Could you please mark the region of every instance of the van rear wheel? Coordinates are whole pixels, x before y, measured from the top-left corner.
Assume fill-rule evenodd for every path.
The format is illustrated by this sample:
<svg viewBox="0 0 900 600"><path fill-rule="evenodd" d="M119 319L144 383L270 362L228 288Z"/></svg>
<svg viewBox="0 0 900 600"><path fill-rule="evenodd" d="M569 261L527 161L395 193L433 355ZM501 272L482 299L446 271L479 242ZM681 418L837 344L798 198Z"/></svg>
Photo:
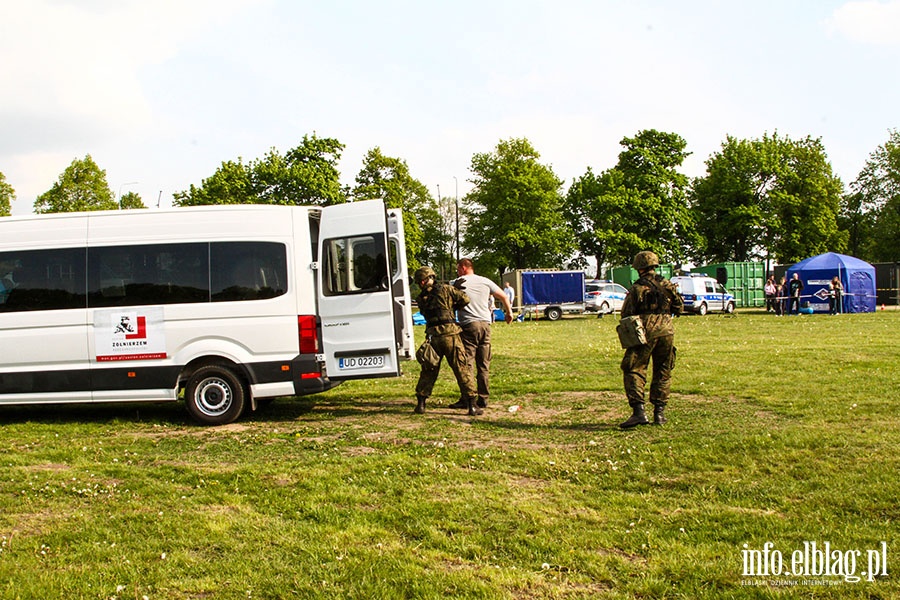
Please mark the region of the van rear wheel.
<svg viewBox="0 0 900 600"><path fill-rule="evenodd" d="M701 303L698 309L698 314L702 316L707 314L707 306L705 303Z"/></svg>
<svg viewBox="0 0 900 600"><path fill-rule="evenodd" d="M244 410L246 391L242 382L232 369L218 365L209 365L197 369L190 378L185 389L185 397L186 407L190 415L199 422L206 425L222 425L231 423L238 419Z"/></svg>
<svg viewBox="0 0 900 600"><path fill-rule="evenodd" d="M550 321L554 321L559 320L562 316L562 310L557 307L546 308L545 315Z"/></svg>

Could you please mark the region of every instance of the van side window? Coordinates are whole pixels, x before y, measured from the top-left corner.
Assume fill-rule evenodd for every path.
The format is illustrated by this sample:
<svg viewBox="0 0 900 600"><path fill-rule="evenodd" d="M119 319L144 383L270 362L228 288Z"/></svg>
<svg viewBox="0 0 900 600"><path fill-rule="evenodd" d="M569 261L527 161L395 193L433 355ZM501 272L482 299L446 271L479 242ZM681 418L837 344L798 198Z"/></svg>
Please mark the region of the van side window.
<svg viewBox="0 0 900 600"><path fill-rule="evenodd" d="M17 251L0 253L0 312L11 312L86 308L85 281L85 249L81 248Z"/></svg>
<svg viewBox="0 0 900 600"><path fill-rule="evenodd" d="M210 244L210 261L211 297L213 302L257 300L277 297L287 293L287 274L286 245L272 242L218 242Z"/></svg>
<svg viewBox="0 0 900 600"><path fill-rule="evenodd" d="M707 293L714 293L715 291L715 287L713 282L707 280L706 282L705 280L705 289Z"/></svg>
<svg viewBox="0 0 900 600"><path fill-rule="evenodd" d="M208 265L208 243L183 243L128 246L95 247L88 250L89 274L88 304L92 307L109 307L154 304L173 304L209 301Z"/></svg>
<svg viewBox="0 0 900 600"><path fill-rule="evenodd" d="M325 296L388 290L388 264L385 252L385 237L383 233L369 235L328 239L323 242L322 266L324 287L323 292Z"/></svg>

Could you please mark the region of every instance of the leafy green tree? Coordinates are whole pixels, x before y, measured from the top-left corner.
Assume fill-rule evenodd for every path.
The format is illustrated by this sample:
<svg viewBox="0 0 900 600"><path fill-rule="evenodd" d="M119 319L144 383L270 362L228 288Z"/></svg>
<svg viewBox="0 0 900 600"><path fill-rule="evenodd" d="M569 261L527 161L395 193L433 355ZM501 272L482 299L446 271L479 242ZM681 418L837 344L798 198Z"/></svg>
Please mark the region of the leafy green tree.
<svg viewBox="0 0 900 600"><path fill-rule="evenodd" d="M526 138L500 141L493 152L474 154L471 164L474 187L464 199L464 213L467 225L463 244L479 258L479 269L484 271L489 264L501 273L508 269L559 267L575 250L574 235L562 215L563 198L560 190L562 183L550 167L538 163L540 156Z"/></svg>
<svg viewBox="0 0 900 600"><path fill-rule="evenodd" d="M706 160L707 175L694 181L693 191L695 218L705 243L700 254L707 259L720 262L742 262L763 258L770 246L761 242L769 236L775 216L769 194L777 179L776 171L781 153L771 151L772 142L767 138L763 141L741 140L728 136L720 152Z"/></svg>
<svg viewBox="0 0 900 600"><path fill-rule="evenodd" d="M455 197L443 196L440 193L434 210L420 211L417 216L421 224L424 237L424 244L420 263L432 266L440 279L451 279L455 276L457 259L456 246L457 203Z"/></svg>
<svg viewBox="0 0 900 600"><path fill-rule="evenodd" d="M177 206L188 206L234 204L255 203L258 199L254 197L251 170L250 166L244 164L240 158L236 161L224 161L212 176L203 180L201 186L197 187L192 184L189 190L173 194L173 204Z"/></svg>
<svg viewBox="0 0 900 600"><path fill-rule="evenodd" d="M644 129L632 138L623 138L621 144L624 148L615 167L596 175L590 169L569 188L564 206L564 214L576 236L580 251L596 258L599 270L604 265L630 263L634 255L641 250L653 250L665 261L681 260L689 253L695 238L692 216L687 203L688 178L677 170L688 155L685 141L677 134Z"/></svg>
<svg viewBox="0 0 900 600"><path fill-rule="evenodd" d="M850 187L853 192L845 202L843 214L844 223L859 224L860 231L856 234L851 228L851 249L856 249L860 257L873 262L894 262L900 260L900 131L892 130L886 143L878 147L869 157L863 169Z"/></svg>
<svg viewBox="0 0 900 600"><path fill-rule="evenodd" d="M127 192L120 197L119 204L119 209L146 209L147 207L143 202L139 194L132 192Z"/></svg>
<svg viewBox="0 0 900 600"><path fill-rule="evenodd" d="M119 207L107 182L106 171L100 169L88 153L83 160L75 159L64 171L50 190L38 196L34 204L34 211L39 214L50 213L103 210L113 210Z"/></svg>
<svg viewBox="0 0 900 600"><path fill-rule="evenodd" d="M7 182L4 174L0 171L0 216L9 216L11 213L11 203L16 197L14 188Z"/></svg>
<svg viewBox="0 0 900 600"><path fill-rule="evenodd" d="M408 263L411 268L416 268L431 257L440 246L441 240L426 240L422 220L436 221L437 205L429 193L426 186L411 176L406 162L398 158L385 156L379 147L370 150L364 158L362 167L356 178L356 184L351 193L355 200L381 199L387 207L402 209L403 213Z"/></svg>
<svg viewBox="0 0 900 600"><path fill-rule="evenodd" d="M340 184L340 173L337 167L344 145L335 139L313 136L304 136L302 143L283 155L273 148L264 157L245 164L241 158L236 161L225 161L213 175L203 181L199 187L193 185L187 190L174 194L174 204L181 206L217 204L245 204L249 203L291 205L304 205L309 204L328 205L346 202L347 194Z"/></svg>
<svg viewBox="0 0 900 600"><path fill-rule="evenodd" d="M707 160L707 176L695 180L693 188L693 208L698 231L703 240L700 256L713 261L745 261L762 259L788 263L827 251L844 251L848 235L838 229L838 218L843 184L833 173L820 140L808 137L797 141L776 134L755 140L741 140L728 136L720 151Z"/></svg>

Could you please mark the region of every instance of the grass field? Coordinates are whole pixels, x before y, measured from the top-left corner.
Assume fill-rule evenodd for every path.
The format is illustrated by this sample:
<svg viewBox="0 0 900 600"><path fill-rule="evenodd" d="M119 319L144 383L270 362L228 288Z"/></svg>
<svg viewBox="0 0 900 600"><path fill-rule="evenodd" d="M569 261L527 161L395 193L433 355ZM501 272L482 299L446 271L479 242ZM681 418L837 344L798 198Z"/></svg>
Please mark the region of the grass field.
<svg viewBox="0 0 900 600"><path fill-rule="evenodd" d="M402 378L348 383L319 396L281 400L233 425L217 428L194 426L180 405L0 407L0 598L512 598L900 598L897 557L900 553L900 344L900 312L776 318L754 310L732 316L683 317L676 322L678 357L667 426L620 431L616 425L630 414L622 392L614 318L580 317L494 326L493 397L486 414L474 419L443 407L457 400L450 372L445 370L425 416L412 414L417 365L409 363Z"/></svg>

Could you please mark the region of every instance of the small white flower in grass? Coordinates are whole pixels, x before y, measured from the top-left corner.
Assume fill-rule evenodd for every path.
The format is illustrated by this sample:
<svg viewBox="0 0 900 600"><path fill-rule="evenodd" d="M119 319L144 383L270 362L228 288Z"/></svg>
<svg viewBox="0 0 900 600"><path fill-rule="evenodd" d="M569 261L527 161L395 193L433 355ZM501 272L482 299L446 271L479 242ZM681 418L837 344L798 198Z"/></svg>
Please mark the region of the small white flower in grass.
<svg viewBox="0 0 900 600"><path fill-rule="evenodd" d="M682 533L686 533L684 528L683 527L678 530Z"/></svg>
<svg viewBox="0 0 900 600"><path fill-rule="evenodd" d="M550 567L549 563L546 563L546 562L541 565L542 570L546 570L550 569Z"/></svg>
<svg viewBox="0 0 900 600"><path fill-rule="evenodd" d="M161 555L161 559L164 560L167 558L167 554L166 552L162 552Z"/></svg>
<svg viewBox="0 0 900 600"><path fill-rule="evenodd" d="M123 592L126 588L125 586L120 584L121 585L117 585L116 590L117 593L119 593Z"/></svg>
<svg viewBox="0 0 900 600"><path fill-rule="evenodd" d="M518 411L520 408L520 406L518 405L513 405L509 407L508 410L510 413L514 413Z"/></svg>

